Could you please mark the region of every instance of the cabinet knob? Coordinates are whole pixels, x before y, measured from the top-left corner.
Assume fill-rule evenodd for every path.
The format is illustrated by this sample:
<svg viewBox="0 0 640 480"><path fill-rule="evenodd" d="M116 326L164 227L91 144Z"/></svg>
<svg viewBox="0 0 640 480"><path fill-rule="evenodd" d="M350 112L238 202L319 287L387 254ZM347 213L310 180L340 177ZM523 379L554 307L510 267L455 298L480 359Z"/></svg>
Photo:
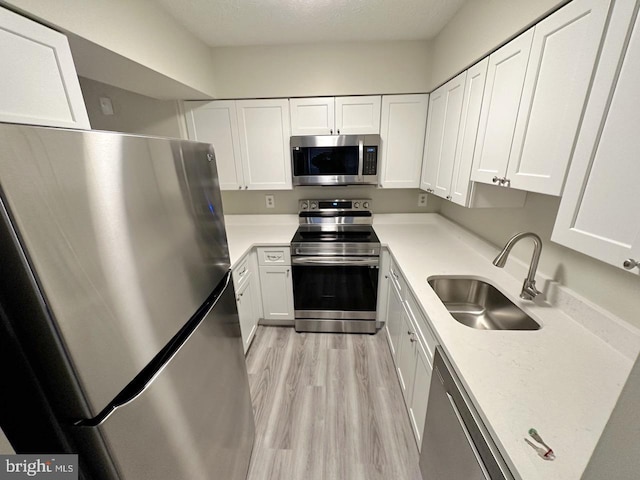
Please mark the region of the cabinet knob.
<svg viewBox="0 0 640 480"><path fill-rule="evenodd" d="M501 179L499 177L495 176L494 176L492 180L493 183L499 183Z"/></svg>
<svg viewBox="0 0 640 480"><path fill-rule="evenodd" d="M333 132L333 129L330 129L330 133L332 136Z"/></svg>
<svg viewBox="0 0 640 480"><path fill-rule="evenodd" d="M241 186L239 186L238 189L240 190L244 187Z"/></svg>
<svg viewBox="0 0 640 480"><path fill-rule="evenodd" d="M453 197L449 195L447 196L446 197L447 200L451 200L452 198Z"/></svg>
<svg viewBox="0 0 640 480"><path fill-rule="evenodd" d="M244 187L246 191L248 188L248 186L247 186Z"/></svg>
<svg viewBox="0 0 640 480"><path fill-rule="evenodd" d="M510 179L503 177L501 180L501 185L508 187L510 187Z"/></svg>
<svg viewBox="0 0 640 480"><path fill-rule="evenodd" d="M385 275L384 278L387 279L390 277L387 275Z"/></svg>
<svg viewBox="0 0 640 480"><path fill-rule="evenodd" d="M632 270L634 268L640 268L640 261L636 261L635 259L629 258L630 259L626 259L623 263L623 267L628 270Z"/></svg>
<svg viewBox="0 0 640 480"><path fill-rule="evenodd" d="M340 134L340 130L338 128L337 132L338 136Z"/></svg>

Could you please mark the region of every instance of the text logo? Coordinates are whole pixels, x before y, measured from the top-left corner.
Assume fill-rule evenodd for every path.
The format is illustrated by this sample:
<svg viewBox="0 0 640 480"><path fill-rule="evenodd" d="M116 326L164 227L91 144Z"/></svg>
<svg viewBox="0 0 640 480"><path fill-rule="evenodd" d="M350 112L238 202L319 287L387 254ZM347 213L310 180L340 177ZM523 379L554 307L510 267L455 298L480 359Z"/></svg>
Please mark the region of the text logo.
<svg viewBox="0 0 640 480"><path fill-rule="evenodd" d="M57 480L78 480L78 455L46 455L0 455L0 480L38 479Z"/></svg>

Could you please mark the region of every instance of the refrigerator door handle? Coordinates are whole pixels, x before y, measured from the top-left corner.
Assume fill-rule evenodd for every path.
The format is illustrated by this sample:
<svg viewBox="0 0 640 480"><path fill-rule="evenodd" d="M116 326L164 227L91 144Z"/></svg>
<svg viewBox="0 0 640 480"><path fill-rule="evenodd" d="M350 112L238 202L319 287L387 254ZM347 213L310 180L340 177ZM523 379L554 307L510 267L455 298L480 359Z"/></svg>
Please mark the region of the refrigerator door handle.
<svg viewBox="0 0 640 480"><path fill-rule="evenodd" d="M73 425L79 427L94 427L102 425L116 410L132 402L142 395L151 385L173 358L185 344L216 305L227 289L231 285L232 271L228 271L223 279L205 302L194 315L172 339L136 377L96 416L92 418L75 421Z"/></svg>

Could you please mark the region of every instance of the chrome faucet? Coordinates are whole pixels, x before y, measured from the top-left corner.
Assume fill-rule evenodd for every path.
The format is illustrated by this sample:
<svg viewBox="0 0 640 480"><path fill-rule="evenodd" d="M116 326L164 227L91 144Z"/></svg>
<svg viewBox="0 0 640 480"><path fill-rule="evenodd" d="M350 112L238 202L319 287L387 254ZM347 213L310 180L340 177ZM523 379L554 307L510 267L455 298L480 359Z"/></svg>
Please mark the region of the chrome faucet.
<svg viewBox="0 0 640 480"><path fill-rule="evenodd" d="M535 276L542 249L542 241L538 235L532 232L520 232L509 239L502 250L493 261L493 265L503 268L510 253L514 245L520 240L527 237L531 237L534 242L534 250L527 276L524 281L520 297L527 300L532 300L538 295L543 293L538 291L535 285Z"/></svg>

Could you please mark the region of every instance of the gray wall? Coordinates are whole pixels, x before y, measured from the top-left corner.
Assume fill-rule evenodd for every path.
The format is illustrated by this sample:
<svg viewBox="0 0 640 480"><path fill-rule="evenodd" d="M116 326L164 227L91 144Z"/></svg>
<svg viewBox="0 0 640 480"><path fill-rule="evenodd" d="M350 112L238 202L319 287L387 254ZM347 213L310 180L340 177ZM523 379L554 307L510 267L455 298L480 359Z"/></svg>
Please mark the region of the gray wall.
<svg viewBox="0 0 640 480"><path fill-rule="evenodd" d="M181 138L187 138L182 128L183 121L179 111L179 103L174 100L159 100L89 79L83 77L79 77L81 87L92 129ZM107 97L112 101L114 115L103 115L100 106L100 97Z"/></svg>

